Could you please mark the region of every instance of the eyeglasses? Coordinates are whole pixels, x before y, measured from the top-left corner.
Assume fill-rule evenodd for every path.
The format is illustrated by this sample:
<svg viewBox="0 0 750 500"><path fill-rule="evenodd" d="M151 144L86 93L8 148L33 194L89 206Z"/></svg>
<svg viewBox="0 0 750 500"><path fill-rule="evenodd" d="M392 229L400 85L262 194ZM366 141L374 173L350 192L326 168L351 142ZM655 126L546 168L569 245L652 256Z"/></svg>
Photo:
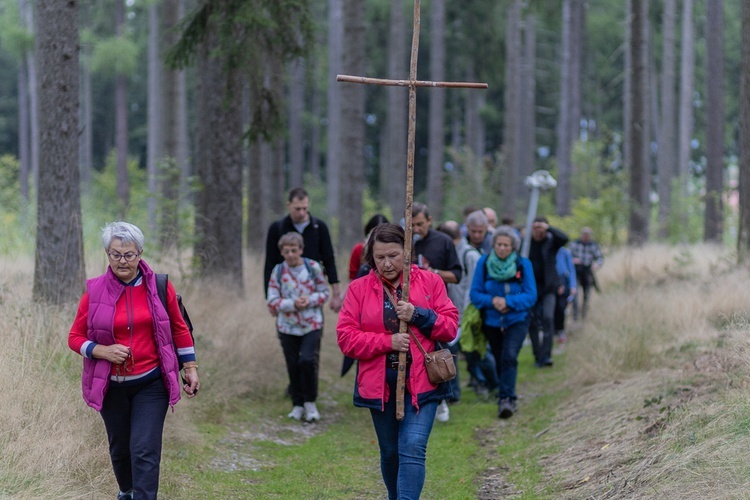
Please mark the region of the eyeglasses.
<svg viewBox="0 0 750 500"><path fill-rule="evenodd" d="M108 252L108 256L110 260L114 262L118 262L124 258L126 262L132 262L140 255L139 253L129 252L125 254L122 254L114 252Z"/></svg>

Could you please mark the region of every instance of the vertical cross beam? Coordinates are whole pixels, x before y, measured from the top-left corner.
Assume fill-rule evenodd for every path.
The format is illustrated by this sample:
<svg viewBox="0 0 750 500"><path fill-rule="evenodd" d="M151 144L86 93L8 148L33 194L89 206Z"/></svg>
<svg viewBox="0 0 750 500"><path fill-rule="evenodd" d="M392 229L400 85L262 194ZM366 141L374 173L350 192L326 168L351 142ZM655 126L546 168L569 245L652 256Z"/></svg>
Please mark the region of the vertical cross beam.
<svg viewBox="0 0 750 500"><path fill-rule="evenodd" d="M414 17L409 80L398 80L382 79L345 75L338 75L336 81L384 86L403 86L409 88L408 137L406 179L405 220L405 254L403 276L402 300L408 302L410 287L410 268L412 257L412 213L414 182L414 164L416 121L416 87L488 89L487 83L417 81L417 66L421 20L420 13L420 0L414 0ZM406 366L406 352L399 352L399 358L396 394L396 416L399 421L404 419L404 405ZM407 333L408 324L404 321L400 321L399 333Z"/></svg>

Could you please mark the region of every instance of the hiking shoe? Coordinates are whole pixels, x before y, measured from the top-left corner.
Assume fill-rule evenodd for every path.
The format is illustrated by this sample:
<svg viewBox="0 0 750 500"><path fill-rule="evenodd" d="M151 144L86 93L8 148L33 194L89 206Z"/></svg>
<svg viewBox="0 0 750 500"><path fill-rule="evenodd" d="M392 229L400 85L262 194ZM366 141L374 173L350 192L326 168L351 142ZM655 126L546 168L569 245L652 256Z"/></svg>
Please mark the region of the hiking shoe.
<svg viewBox="0 0 750 500"><path fill-rule="evenodd" d="M299 421L302 417L305 411L305 409L301 406L294 406L292 410L288 415L288 417Z"/></svg>
<svg viewBox="0 0 750 500"><path fill-rule="evenodd" d="M133 500L134 496L133 495L133 490L130 490L126 492L119 491L117 496L117 500Z"/></svg>
<svg viewBox="0 0 750 500"><path fill-rule="evenodd" d="M442 400L438 406L436 412L435 419L440 422L448 422L450 417L450 413L449 408L446 401Z"/></svg>
<svg viewBox="0 0 750 500"><path fill-rule="evenodd" d="M498 417L502 419L506 419L511 417L517 410L517 406L515 402L510 400L510 398L504 398L500 400L499 405Z"/></svg>
<svg viewBox="0 0 750 500"><path fill-rule="evenodd" d="M315 402L306 402L304 404L305 420L308 422L318 421L320 419L320 415L316 406Z"/></svg>

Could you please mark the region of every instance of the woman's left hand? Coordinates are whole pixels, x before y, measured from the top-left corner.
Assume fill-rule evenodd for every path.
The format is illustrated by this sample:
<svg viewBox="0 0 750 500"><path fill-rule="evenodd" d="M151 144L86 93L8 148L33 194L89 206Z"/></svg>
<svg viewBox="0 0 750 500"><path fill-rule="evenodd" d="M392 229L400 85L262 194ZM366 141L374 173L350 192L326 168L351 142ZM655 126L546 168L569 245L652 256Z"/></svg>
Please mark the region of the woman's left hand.
<svg viewBox="0 0 750 500"><path fill-rule="evenodd" d="M197 369L197 367L188 367L190 366L184 368L184 375L183 379L185 383L183 385L184 390L188 396L188 398L192 398L196 396L200 387L199 379Z"/></svg>
<svg viewBox="0 0 750 500"><path fill-rule="evenodd" d="M402 301L397 302L396 310L397 316L399 319L408 323L411 319L415 310L414 305L408 302Z"/></svg>

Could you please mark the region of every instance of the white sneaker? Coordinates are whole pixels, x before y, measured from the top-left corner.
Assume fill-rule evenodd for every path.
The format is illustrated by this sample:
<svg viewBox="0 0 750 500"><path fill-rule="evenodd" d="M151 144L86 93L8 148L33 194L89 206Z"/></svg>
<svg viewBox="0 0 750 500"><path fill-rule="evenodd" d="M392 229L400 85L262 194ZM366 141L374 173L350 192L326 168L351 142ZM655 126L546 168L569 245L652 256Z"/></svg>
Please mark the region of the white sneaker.
<svg viewBox="0 0 750 500"><path fill-rule="evenodd" d="M445 422L449 421L450 413L449 408L446 401L442 400L438 406L436 414L435 419L440 422Z"/></svg>
<svg viewBox="0 0 750 500"><path fill-rule="evenodd" d="M316 406L315 402L306 402L304 404L305 420L309 422L316 421L320 419L320 415Z"/></svg>
<svg viewBox="0 0 750 500"><path fill-rule="evenodd" d="M292 410L288 415L288 417L299 421L302 417L305 411L305 409L301 406L294 406Z"/></svg>

